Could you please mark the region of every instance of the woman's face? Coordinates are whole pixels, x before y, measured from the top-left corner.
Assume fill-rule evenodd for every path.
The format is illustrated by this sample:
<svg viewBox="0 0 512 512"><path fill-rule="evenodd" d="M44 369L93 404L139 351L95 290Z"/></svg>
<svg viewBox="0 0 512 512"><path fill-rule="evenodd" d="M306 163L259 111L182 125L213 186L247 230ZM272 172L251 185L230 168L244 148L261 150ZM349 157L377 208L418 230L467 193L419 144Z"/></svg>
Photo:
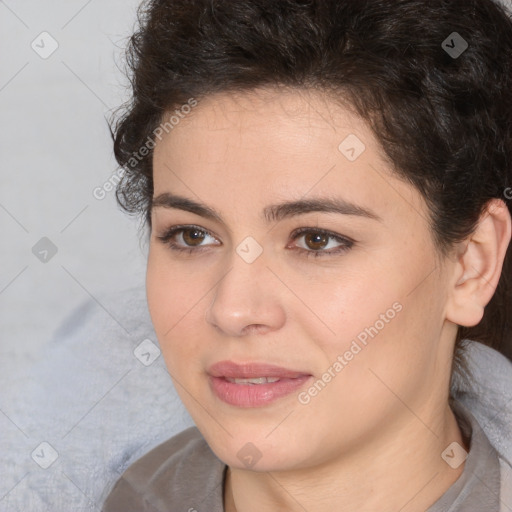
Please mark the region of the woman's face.
<svg viewBox="0 0 512 512"><path fill-rule="evenodd" d="M154 200L147 272L147 296L151 317L169 371L182 401L215 454L230 466L260 471L309 467L361 450L374 450L399 427L410 424L409 432L427 427L434 429L447 397L455 325L446 321L445 308L450 284L449 265L439 265L428 224L426 204L417 190L393 176L370 130L359 118L314 93L260 90L258 94L220 94L202 101L157 143L154 152ZM222 361L274 365L297 373L274 384L231 383L209 375L211 366ZM218 214L216 218L166 201L172 194ZM166 241L159 239L173 226L185 226ZM323 209L323 201L337 202L338 211ZM261 368L260 376L274 374Z"/></svg>

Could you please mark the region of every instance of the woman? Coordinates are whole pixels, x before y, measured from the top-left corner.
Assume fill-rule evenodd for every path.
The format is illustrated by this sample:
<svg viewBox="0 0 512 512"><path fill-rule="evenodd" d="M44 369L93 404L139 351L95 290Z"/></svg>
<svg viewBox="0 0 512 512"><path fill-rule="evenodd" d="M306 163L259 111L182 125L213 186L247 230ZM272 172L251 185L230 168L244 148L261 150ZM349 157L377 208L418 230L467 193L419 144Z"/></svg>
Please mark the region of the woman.
<svg viewBox="0 0 512 512"><path fill-rule="evenodd" d="M180 433L131 465L112 490L103 510L292 511L498 511L506 461L496 452L471 412L449 394L454 373L465 374L464 340L474 340L509 354L512 341L506 322L510 313L511 238L512 126L512 22L504 9L491 0L356 0L243 0L238 2L153 0L141 7L141 29L132 36L129 55L133 73L133 101L114 129L116 159L126 172L117 192L118 201L128 211L142 214L150 231L146 287L150 315L171 377L182 400L197 426Z"/></svg>

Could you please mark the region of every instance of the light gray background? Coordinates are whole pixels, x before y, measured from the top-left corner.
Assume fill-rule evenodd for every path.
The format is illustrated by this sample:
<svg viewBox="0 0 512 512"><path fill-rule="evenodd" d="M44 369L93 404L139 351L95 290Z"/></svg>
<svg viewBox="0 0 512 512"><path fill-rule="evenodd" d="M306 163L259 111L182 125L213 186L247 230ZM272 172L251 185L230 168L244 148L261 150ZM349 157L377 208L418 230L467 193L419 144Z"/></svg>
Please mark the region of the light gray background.
<svg viewBox="0 0 512 512"><path fill-rule="evenodd" d="M149 335L144 327L139 335L123 316L123 294L112 293L136 286L144 288L146 254L138 239L138 220L127 216L117 207L113 191L100 201L93 196L93 189L104 184L117 170L107 121L115 109L129 98L129 83L122 73L124 47L135 26L138 0L0 1L0 405L0 512L14 512L98 510L101 494L123 468L119 458L136 452L144 443L155 444L160 421L167 423L160 431L180 431L184 423L179 417L174 428L169 413L173 406L173 390L160 357L151 368L145 368L133 356L134 345ZM138 425L137 408L132 405L132 417L122 417L129 397L143 390L150 371L163 393L153 401L168 405L166 411L153 405L154 415L146 415L148 426ZM87 322L98 326L98 332L73 337L69 331L59 338L53 337L63 320L87 299L96 305ZM39 468L31 457L32 450L42 442L50 442L59 452L59 461L47 470ZM98 406L66 439L62 437L91 407L96 406L120 375L127 375L121 388L103 404L114 409L111 417ZM45 236L57 247L57 252L48 262L41 262L31 250ZM95 353L103 359L112 354L111 366L102 368L97 360L87 361L87 355ZM49 56L35 52L32 45L44 52L54 40L59 47ZM113 319L118 319L135 335L129 338ZM119 431L122 421L131 427L124 432ZM103 436L99 433L103 427L110 433ZM84 329L75 318L76 330ZM117 346L122 351L115 360ZM116 448L116 438L123 443Z"/></svg>
<svg viewBox="0 0 512 512"><path fill-rule="evenodd" d="M64 317L90 294L97 298L105 292L144 283L145 263L144 248L139 245L136 219L126 216L116 205L113 191L100 201L92 197L94 188L103 184L117 169L106 121L116 107L128 98L127 81L117 67L122 65L122 49L134 25L138 0L9 1L0 1L0 155L1 177L0 200L1 261L0 270L0 390L7 381L11 387L32 364L44 357L45 344ZM42 59L30 45L44 30L58 42L58 48L48 59ZM58 247L58 253L44 264L32 254L32 247L43 237L47 237ZM107 308L115 313L115 305L106 304Z"/></svg>

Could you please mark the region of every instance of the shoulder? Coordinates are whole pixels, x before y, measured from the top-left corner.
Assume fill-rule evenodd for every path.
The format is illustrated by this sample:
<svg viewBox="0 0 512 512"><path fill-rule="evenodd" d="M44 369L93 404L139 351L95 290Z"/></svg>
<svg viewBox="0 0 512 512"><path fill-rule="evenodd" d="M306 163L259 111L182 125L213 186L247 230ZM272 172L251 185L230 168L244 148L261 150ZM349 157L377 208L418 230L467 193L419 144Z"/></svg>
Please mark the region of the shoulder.
<svg viewBox="0 0 512 512"><path fill-rule="evenodd" d="M115 484L103 506L103 512L118 512L143 511L154 512L162 510L187 510L196 508L201 504L211 503L212 510L222 503L223 481L226 466L212 451L197 428L190 427L156 447L136 461L126 470Z"/></svg>

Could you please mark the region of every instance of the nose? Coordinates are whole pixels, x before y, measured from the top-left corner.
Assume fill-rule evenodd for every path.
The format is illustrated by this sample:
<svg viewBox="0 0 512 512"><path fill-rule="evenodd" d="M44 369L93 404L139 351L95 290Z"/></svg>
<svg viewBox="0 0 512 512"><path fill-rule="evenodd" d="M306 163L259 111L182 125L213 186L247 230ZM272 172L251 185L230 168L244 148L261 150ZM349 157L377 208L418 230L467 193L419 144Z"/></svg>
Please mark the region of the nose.
<svg viewBox="0 0 512 512"><path fill-rule="evenodd" d="M285 324L286 316L279 291L283 285L267 267L265 259L263 254L252 263L247 263L238 254L234 253L230 261L231 265L229 269L219 281L213 291L213 298L205 313L205 321L227 336L237 337L255 333L263 334L280 328Z"/></svg>

